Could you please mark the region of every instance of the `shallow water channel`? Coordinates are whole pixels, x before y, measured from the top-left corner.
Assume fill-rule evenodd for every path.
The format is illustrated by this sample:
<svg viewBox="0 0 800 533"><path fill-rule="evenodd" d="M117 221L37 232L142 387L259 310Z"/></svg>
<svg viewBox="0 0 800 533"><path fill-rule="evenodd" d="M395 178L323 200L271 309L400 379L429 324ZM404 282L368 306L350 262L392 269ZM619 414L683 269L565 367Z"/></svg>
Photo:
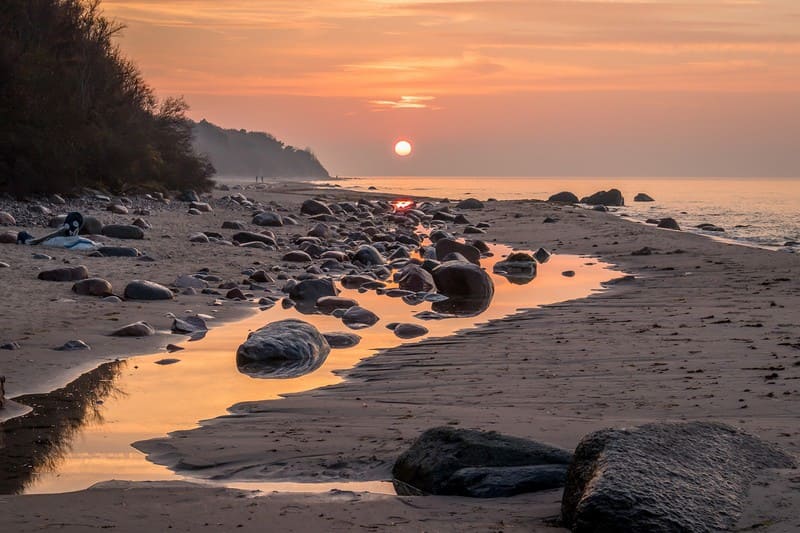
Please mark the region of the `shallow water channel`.
<svg viewBox="0 0 800 533"><path fill-rule="evenodd" d="M0 493L59 493L83 489L105 480L197 480L146 460L145 455L130 446L132 442L161 437L172 431L195 428L200 421L224 415L229 407L239 402L272 399L341 382L339 372L350 368L379 350L432 337L444 337L485 322L514 314L520 310L584 297L602 288L602 283L618 276L610 266L591 258L556 254L539 267L537 277L525 284L514 283L491 272L494 264L512 251L506 246L492 245L493 256L481 260L496 285L490 306L477 316L422 320L413 316L432 307L430 301L415 305L371 291L342 290L341 296L352 298L381 317L373 327L354 331L363 338L358 346L346 349L334 349L320 368L304 376L288 379L260 379L240 372L236 364L236 350L250 332L278 319L298 318L314 324L322 332L349 331L337 317L322 315L302 315L295 308L283 309L280 304L240 321L218 326L209 321L210 330L203 340L181 343L185 350L170 354L165 352L108 363L49 394L16 398L34 408L33 412L0 425ZM296 483L243 481L238 479L220 484L230 487L267 491L326 491L332 488L394 493L390 482L302 484ZM393 322L413 322L429 328L429 334L411 341L398 339L385 325ZM164 358L175 358L181 361L168 365L155 364ZM575 271L574 278L562 275L563 271Z"/></svg>

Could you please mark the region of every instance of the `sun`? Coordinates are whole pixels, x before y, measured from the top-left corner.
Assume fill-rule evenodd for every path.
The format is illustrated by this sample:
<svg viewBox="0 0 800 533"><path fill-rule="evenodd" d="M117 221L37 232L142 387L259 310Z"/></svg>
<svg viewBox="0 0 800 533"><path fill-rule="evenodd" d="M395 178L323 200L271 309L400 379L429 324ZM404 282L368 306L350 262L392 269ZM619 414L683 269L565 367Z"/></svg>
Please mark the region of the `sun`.
<svg viewBox="0 0 800 533"><path fill-rule="evenodd" d="M395 153L399 156L404 157L410 155L412 151L412 146L410 142L406 140L400 140L395 144L394 149Z"/></svg>

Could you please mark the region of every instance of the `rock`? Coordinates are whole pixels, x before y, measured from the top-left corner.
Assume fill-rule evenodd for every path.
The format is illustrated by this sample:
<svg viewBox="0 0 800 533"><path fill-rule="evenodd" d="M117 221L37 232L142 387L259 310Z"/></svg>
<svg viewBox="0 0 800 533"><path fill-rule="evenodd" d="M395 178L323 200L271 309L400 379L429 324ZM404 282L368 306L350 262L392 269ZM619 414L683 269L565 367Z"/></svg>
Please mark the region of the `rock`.
<svg viewBox="0 0 800 533"><path fill-rule="evenodd" d="M574 194L568 191L564 191L550 196L548 199L548 202L569 203L571 204L580 202L579 201L578 197Z"/></svg>
<svg viewBox="0 0 800 533"><path fill-rule="evenodd" d="M190 203L190 209L195 209L203 213L211 212L214 210L209 203L203 202L199 202L195 201Z"/></svg>
<svg viewBox="0 0 800 533"><path fill-rule="evenodd" d="M438 427L426 431L395 462L392 472L398 494L422 493L485 497L509 496L534 490L545 490L563 486L571 456L568 451L525 439L502 435L497 433L447 427Z"/></svg>
<svg viewBox="0 0 800 533"><path fill-rule="evenodd" d="M119 239L140 240L144 238L144 233L142 229L134 225L127 225L111 224L103 227L101 233L106 236Z"/></svg>
<svg viewBox="0 0 800 533"><path fill-rule="evenodd" d="M173 333L192 333L209 331L205 320L198 316L188 316L182 319L176 317L173 319L172 330Z"/></svg>
<svg viewBox="0 0 800 533"><path fill-rule="evenodd" d="M138 280L132 280L126 287L124 293L124 298L131 300L169 300L174 298L173 292L168 288L162 285L150 281Z"/></svg>
<svg viewBox="0 0 800 533"><path fill-rule="evenodd" d="M309 254L303 251L296 250L286 253L281 259L282 261L289 262L312 262L313 260Z"/></svg>
<svg viewBox="0 0 800 533"><path fill-rule="evenodd" d="M474 226L466 226L463 231L464 234L484 234L487 232L486 231L480 228L478 228Z"/></svg>
<svg viewBox="0 0 800 533"><path fill-rule="evenodd" d="M379 317L374 313L360 306L354 306L347 309L347 310L342 316L343 323L352 329L362 329L370 327L379 321Z"/></svg>
<svg viewBox="0 0 800 533"><path fill-rule="evenodd" d="M416 338L427 334L429 330L423 326L410 323L400 323L393 330L396 336L402 339L407 339Z"/></svg>
<svg viewBox="0 0 800 533"><path fill-rule="evenodd" d="M243 301L247 299L246 295L238 288L231 288L226 294L224 298L234 300L239 300Z"/></svg>
<svg viewBox="0 0 800 533"><path fill-rule="evenodd" d="M252 223L259 226L276 227L280 227L284 225L284 221L280 215L276 213L267 211L258 214L252 219Z"/></svg>
<svg viewBox="0 0 800 533"><path fill-rule="evenodd" d="M236 233L232 237L233 241L241 244L253 242L260 242L273 247L277 248L277 244L273 236L257 233L244 231Z"/></svg>
<svg viewBox="0 0 800 533"><path fill-rule="evenodd" d="M112 204L108 206L107 210L112 213L117 214L128 214L128 209L124 205L116 204Z"/></svg>
<svg viewBox="0 0 800 533"><path fill-rule="evenodd" d="M318 299L315 306L322 312L326 314L330 314L336 309L346 309L358 305L357 301L353 299L336 296L325 296Z"/></svg>
<svg viewBox="0 0 800 533"><path fill-rule="evenodd" d="M668 217L660 220L657 227L662 228L674 230L680 230L679 224L672 218Z"/></svg>
<svg viewBox="0 0 800 533"><path fill-rule="evenodd" d="M417 292L428 292L436 289L433 277L430 272L415 264L409 263L394 275L394 280L401 289Z"/></svg>
<svg viewBox="0 0 800 533"><path fill-rule="evenodd" d="M0 233L0 243L5 244L16 244L18 237L18 232L14 231L5 231Z"/></svg>
<svg viewBox="0 0 800 533"><path fill-rule="evenodd" d="M303 203L301 207L301 214L313 216L318 215L334 215L329 206L322 202L316 200L310 199L306 199Z"/></svg>
<svg viewBox="0 0 800 533"><path fill-rule="evenodd" d="M81 340L70 340L61 346L54 349L60 351L68 351L89 350L91 349L88 344Z"/></svg>
<svg viewBox="0 0 800 533"><path fill-rule="evenodd" d="M208 287L208 283L204 280L194 276L184 274L179 276L172 284L174 286L178 288L185 288L204 289Z"/></svg>
<svg viewBox="0 0 800 533"><path fill-rule="evenodd" d="M144 230L153 228L152 227L152 225L148 222L142 218L137 218L132 221L132 225L136 226Z"/></svg>
<svg viewBox="0 0 800 533"><path fill-rule="evenodd" d="M634 198L634 202L654 202L654 199L647 194L645 193L638 193Z"/></svg>
<svg viewBox="0 0 800 533"><path fill-rule="evenodd" d="M591 205L614 206L624 206L624 199L621 192L617 189L612 189L608 191L600 191L590 196L582 198L580 202L584 204Z"/></svg>
<svg viewBox="0 0 800 533"><path fill-rule="evenodd" d="M363 275L346 275L341 278L340 282L344 288L349 289L358 289L365 285L377 283L380 283L380 287L386 286L383 282L379 282L374 278L369 276Z"/></svg>
<svg viewBox="0 0 800 533"><path fill-rule="evenodd" d="M51 256L47 254L39 253L33 253L32 256L33 259L42 260L52 260L55 259Z"/></svg>
<svg viewBox="0 0 800 533"><path fill-rule="evenodd" d="M189 208L187 212L187 214L197 216L203 214L197 209L193 208Z"/></svg>
<svg viewBox="0 0 800 533"><path fill-rule="evenodd" d="M341 349L353 347L359 344L361 337L357 334L345 332L332 332L323 334L331 348L337 349Z"/></svg>
<svg viewBox="0 0 800 533"><path fill-rule="evenodd" d="M200 198L196 191L192 190L187 190L179 194L177 198L179 201L188 202L199 202Z"/></svg>
<svg viewBox="0 0 800 533"><path fill-rule="evenodd" d="M137 257L140 255L140 251L138 249L130 247L119 247L103 246L97 250L101 256L106 257Z"/></svg>
<svg viewBox="0 0 800 533"><path fill-rule="evenodd" d="M104 279L100 278L89 278L77 282L72 286L72 291L79 295L103 297L112 295L112 287L111 283Z"/></svg>
<svg viewBox="0 0 800 533"><path fill-rule="evenodd" d="M38 275L38 280L61 282L84 280L89 277L88 269L84 266L80 266L59 268L45 271L41 271Z"/></svg>
<svg viewBox="0 0 800 533"><path fill-rule="evenodd" d="M703 231L714 232L725 232L725 229L723 228L710 223L703 223L698 225L695 227Z"/></svg>
<svg viewBox="0 0 800 533"><path fill-rule="evenodd" d="M166 347L167 352L172 353L186 349L182 347L174 344L168 344Z"/></svg>
<svg viewBox="0 0 800 533"><path fill-rule="evenodd" d="M489 275L479 267L471 263L452 261L444 263L435 269L432 274L438 291L448 297L447 301L433 303L433 310L438 313L450 313L464 315L471 315L479 313L487 308L494 294L494 285Z"/></svg>
<svg viewBox="0 0 800 533"><path fill-rule="evenodd" d="M642 248L631 252L632 257L633 256L647 256L652 255L654 251L652 248L646 246Z"/></svg>
<svg viewBox="0 0 800 533"><path fill-rule="evenodd" d="M587 435L579 444L569 469L562 502L562 519L565 527L577 532L612 531L628 532L649 531L712 531L730 530L735 525L750 484L759 472L772 468L791 468L796 466L793 458L757 438L724 424L705 422L656 423L630 429L606 429Z"/></svg>
<svg viewBox="0 0 800 533"><path fill-rule="evenodd" d="M435 243L436 256L438 260L443 261L446 256L452 253L458 253L465 257L469 262L479 266L480 262L480 251L476 248L470 245L464 244L450 238L442 238Z"/></svg>
<svg viewBox="0 0 800 533"><path fill-rule="evenodd" d="M570 278L575 277L576 274L575 271L571 270L567 270L565 271L561 272L562 276Z"/></svg>
<svg viewBox="0 0 800 533"><path fill-rule="evenodd" d="M456 208L461 209L467 210L480 209L484 208L483 202L473 198L470 198L463 200L456 205Z"/></svg>
<svg viewBox="0 0 800 533"><path fill-rule="evenodd" d="M382 265L385 264L385 260L381 254L377 250L377 249L370 245L363 245L355 252L354 261L357 261L366 266Z"/></svg>
<svg viewBox="0 0 800 533"><path fill-rule="evenodd" d="M21 348L21 346L18 342L12 341L11 342L7 342L2 344L0 344L0 349L9 351L22 349Z"/></svg>
<svg viewBox="0 0 800 533"><path fill-rule="evenodd" d="M240 230L244 230L248 226L244 222L240 221L224 221L221 227L224 229Z"/></svg>
<svg viewBox="0 0 800 533"><path fill-rule="evenodd" d="M102 222L95 217L91 216L84 216L84 222L80 232L81 235L96 235L101 234L104 226Z"/></svg>
<svg viewBox="0 0 800 533"><path fill-rule="evenodd" d="M155 329L146 322L140 321L125 326L113 332L111 335L118 337L143 337L155 335Z"/></svg>
<svg viewBox="0 0 800 533"><path fill-rule="evenodd" d="M156 364L164 366L174 364L180 362L180 359L174 358L165 358L154 362Z"/></svg>
<svg viewBox="0 0 800 533"><path fill-rule="evenodd" d="M533 255L522 252L512 252L507 258L502 261L497 262L494 266L493 271L498 274L508 278L512 283L523 284L530 282L537 276L537 262Z"/></svg>
<svg viewBox="0 0 800 533"><path fill-rule="evenodd" d="M104 297L100 300L109 303L121 303L122 301L119 297L114 295Z"/></svg>
<svg viewBox="0 0 800 533"><path fill-rule="evenodd" d="M15 226L16 222L15 218L10 214L6 212L0 211L0 225L5 226Z"/></svg>
<svg viewBox="0 0 800 533"><path fill-rule="evenodd" d="M534 258L541 264L548 262L552 254L546 249L540 247L534 254Z"/></svg>
<svg viewBox="0 0 800 533"><path fill-rule="evenodd" d="M4 262L0 262L0 268L10 268L10 265L8 263Z"/></svg>
<svg viewBox="0 0 800 533"><path fill-rule="evenodd" d="M255 377L270 378L292 378L307 374L322 365L331 350L327 341L313 325L293 318L272 323L250 334L247 339L237 350L237 365L240 371Z"/></svg>
<svg viewBox="0 0 800 533"><path fill-rule="evenodd" d="M210 243L209 238L206 234L202 233L195 233L189 236L189 241L195 243Z"/></svg>
<svg viewBox="0 0 800 533"><path fill-rule="evenodd" d="M321 298L327 296L337 296L339 292L331 279L324 278L322 279L311 279L303 280L294 285L288 292L289 298L297 304L298 309L302 312L314 312L316 306L316 302Z"/></svg>
<svg viewBox="0 0 800 533"><path fill-rule="evenodd" d="M268 273L263 270L257 270L250 275L250 280L251 280L257 283L273 283L274 279Z"/></svg>

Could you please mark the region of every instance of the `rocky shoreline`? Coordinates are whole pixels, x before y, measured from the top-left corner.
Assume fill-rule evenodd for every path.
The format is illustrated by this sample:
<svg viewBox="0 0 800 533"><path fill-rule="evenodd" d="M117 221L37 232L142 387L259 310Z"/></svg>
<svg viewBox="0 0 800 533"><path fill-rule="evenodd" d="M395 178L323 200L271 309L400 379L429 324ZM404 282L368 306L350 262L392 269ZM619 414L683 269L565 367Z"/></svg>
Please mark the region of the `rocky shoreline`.
<svg viewBox="0 0 800 533"><path fill-rule="evenodd" d="M790 311L799 293L797 257L717 243L697 236L638 225L602 213L533 201L486 203L476 220L488 224L480 238L536 249L539 245L563 253L591 254L620 265L634 276L621 280L612 290L584 299L523 313L458 336L394 348L358 365L345 383L282 400L279 407L263 401L236 406L234 415L147 446L157 460L204 465L204 477L319 479L320 475L352 479L384 479L397 455L424 430L441 424L492 430L572 449L588 431L665 420L718 420L748 430L796 455L800 445L791 413L800 396L795 385L800 369L795 347L800 335ZM545 529L545 519L558 513L559 491L476 503L465 519L477 528L489 521L506 529ZM438 499L424 503L425 510L402 512L410 524L443 516L463 501ZM396 497L367 503L355 498L340 512L352 514L351 524L365 523L366 507L394 508ZM157 282L188 272L191 260L173 252ZM299 207L309 191L268 191L278 204ZM233 258L213 255L213 270L237 277ZM263 443L258 428L266 425L290 428ZM778 526L790 524L778 505L765 511ZM211 497L211 489L162 488L168 492L197 491L197 498ZM202 295L178 295L183 307L202 302ZM231 216L216 202L211 213L217 223ZM179 223L166 214L152 217L174 231ZM264 507L287 505L286 497L267 498ZM166 311L160 302L151 302L145 314ZM332 198L347 198L350 192L325 190ZM224 247L246 256L253 251ZM113 498L113 488L104 488L104 494ZM296 497L297 505L315 505ZM188 224L181 233L192 235ZM118 272L121 279L133 270ZM3 370L14 378L22 374Z"/></svg>

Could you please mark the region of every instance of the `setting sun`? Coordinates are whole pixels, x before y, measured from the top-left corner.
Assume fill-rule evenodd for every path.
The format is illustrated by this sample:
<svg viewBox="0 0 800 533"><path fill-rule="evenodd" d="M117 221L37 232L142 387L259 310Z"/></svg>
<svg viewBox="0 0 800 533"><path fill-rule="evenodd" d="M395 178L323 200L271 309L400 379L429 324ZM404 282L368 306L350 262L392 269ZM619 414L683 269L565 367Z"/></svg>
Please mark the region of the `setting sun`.
<svg viewBox="0 0 800 533"><path fill-rule="evenodd" d="M401 140L396 143L394 149L395 153L399 156L404 157L410 155L412 151L412 146L410 142L405 140Z"/></svg>

